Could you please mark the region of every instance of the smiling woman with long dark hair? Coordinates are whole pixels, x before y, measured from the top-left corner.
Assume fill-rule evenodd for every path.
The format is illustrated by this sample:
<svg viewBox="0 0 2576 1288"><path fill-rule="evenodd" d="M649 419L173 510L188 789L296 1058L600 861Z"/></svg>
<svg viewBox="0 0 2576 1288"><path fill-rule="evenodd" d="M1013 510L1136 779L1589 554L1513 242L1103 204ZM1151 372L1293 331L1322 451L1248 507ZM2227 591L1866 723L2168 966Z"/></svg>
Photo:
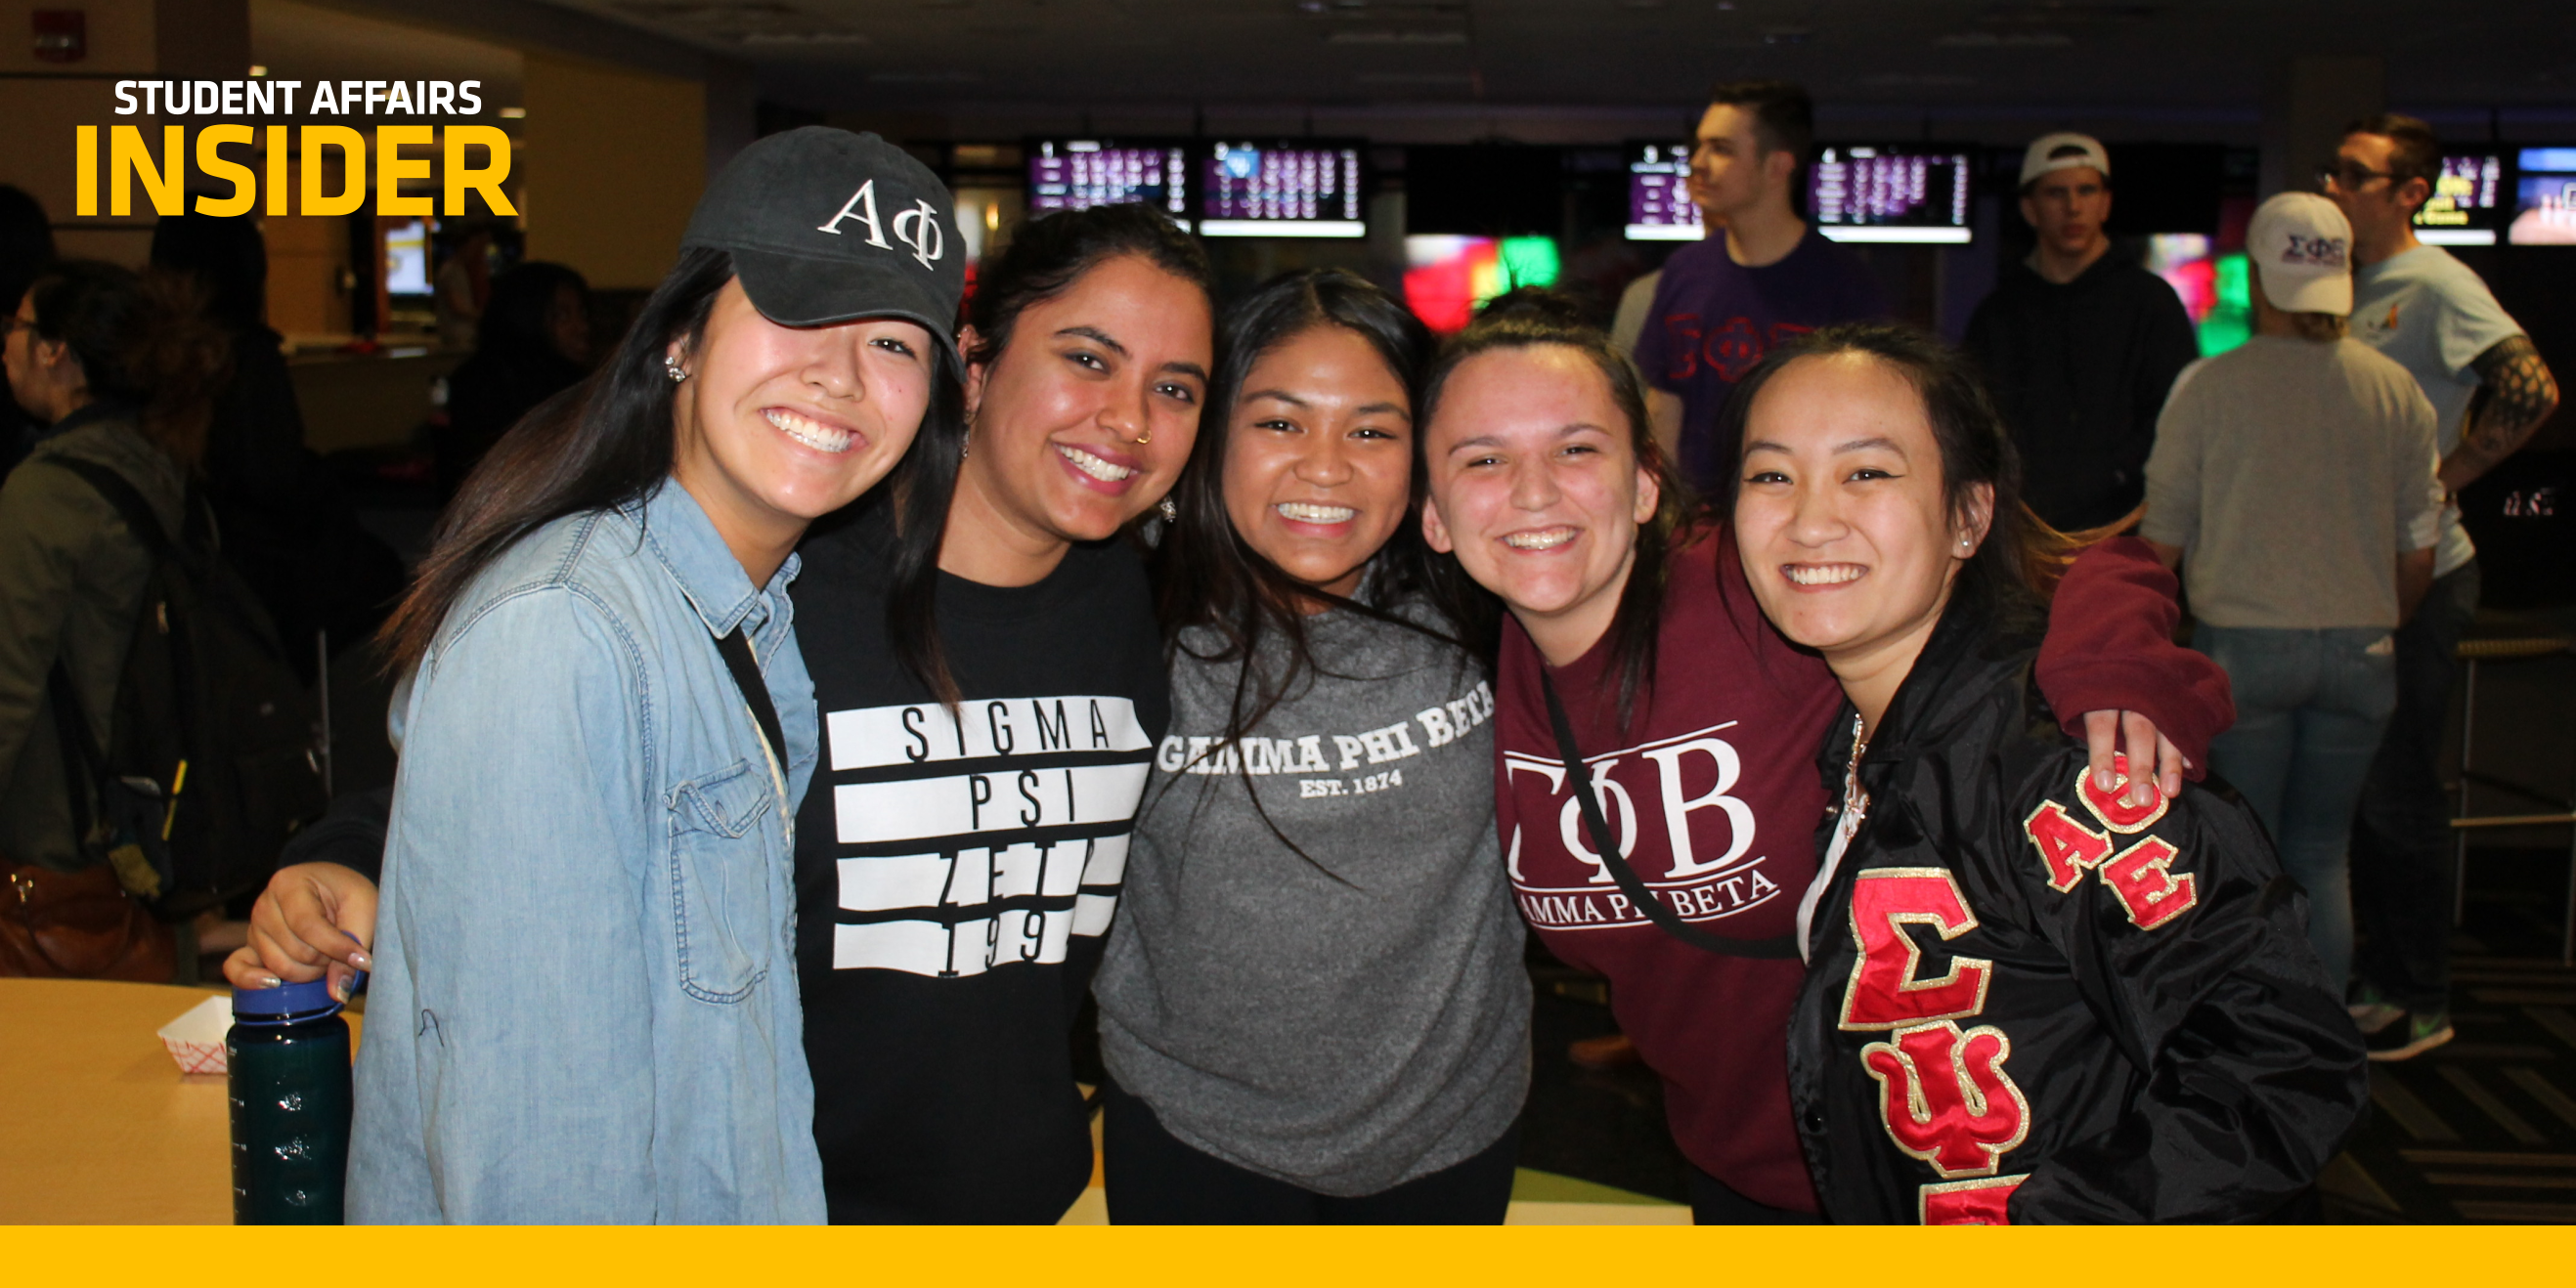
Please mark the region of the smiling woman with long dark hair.
<svg viewBox="0 0 2576 1288"><path fill-rule="evenodd" d="M1108 1208L1117 1223L1497 1223L1508 1205L1528 1070L1529 985L1492 819L1488 600L1422 542L1411 386L1430 342L1400 301L1351 274L1322 270L1276 278L1228 311L1206 427L1154 560L1173 680L1173 730L1162 739L1129 859L1125 904L1096 987L1110 1084L1102 1133Z"/></svg>
<svg viewBox="0 0 2576 1288"><path fill-rule="evenodd" d="M1071 1036L1119 896L1131 821L1167 711L1167 689L1143 566L1123 533L1162 498L1189 459L1212 361L1206 260L1192 240L1152 208L1132 204L1050 214L1018 226L1007 249L983 264L963 340L972 427L962 443L916 448L917 473L810 537L797 599L824 730L824 764L797 824L799 966L817 1094L813 1127L834 1222L1055 1222L1084 1190L1093 1166L1087 1111L1075 1081Z"/></svg>
<svg viewBox="0 0 2576 1288"><path fill-rule="evenodd" d="M1789 1082L1808 1163L1826 1216L1840 1223L2222 1223L2266 1219L2302 1194L2356 1123L2369 1091L2359 1036L2303 931L2307 912L2247 803L2226 788L2095 782L2080 742L2060 732L2036 680L2044 607L2068 543L2023 509L2014 449L1967 364L1935 339L1898 326L1831 327L1766 360L1743 381L1729 415L1743 448L1731 509L1741 571L1771 625L1823 658L1844 697L1820 759L1841 781L1841 805L1819 834L1825 872L1810 892L1812 965L1790 1026ZM1947 966L1929 960L1908 925L1933 927Z"/></svg>
<svg viewBox="0 0 2576 1288"><path fill-rule="evenodd" d="M328 863L281 870L254 915L254 944L227 964L237 987L268 985L371 965L377 1026L359 1057L349 1173L350 1215L369 1222L810 1223L825 1217L799 994L779 932L793 914L792 819L817 762L817 710L787 593L805 529L894 472L917 438L953 453L962 436L957 357L947 331L963 281L958 264L832 235L830 215L860 189L947 219L945 188L918 162L877 138L810 126L753 144L708 187L672 268L603 370L522 421L468 481L384 641L405 682L393 715L402 753L383 858L381 925L365 879Z"/></svg>

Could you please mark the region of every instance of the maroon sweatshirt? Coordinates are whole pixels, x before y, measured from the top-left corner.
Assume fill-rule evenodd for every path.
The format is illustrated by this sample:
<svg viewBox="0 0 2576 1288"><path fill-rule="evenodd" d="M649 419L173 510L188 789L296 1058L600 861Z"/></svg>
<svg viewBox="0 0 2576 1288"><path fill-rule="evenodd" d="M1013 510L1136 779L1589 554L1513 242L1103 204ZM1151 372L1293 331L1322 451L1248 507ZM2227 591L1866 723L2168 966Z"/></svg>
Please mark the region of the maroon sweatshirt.
<svg viewBox="0 0 2576 1288"><path fill-rule="evenodd" d="M1822 660L1787 643L1761 615L1727 530L1719 528L1671 557L1655 691L1640 694L1631 727L1621 732L1607 640L1553 676L1615 838L1642 881L1685 921L1727 938L1792 936L1797 906L1817 869L1816 828L1828 805L1814 759L1844 696ZM1813 1213L1818 1208L1792 1122L1786 1072L1786 1026L1805 970L1799 961L1722 957L1673 939L1628 903L1595 857L1549 726L1536 647L1515 622L1506 626L1499 669L1497 820L1517 900L1528 922L1558 959L1609 978L1614 1014L1648 1066L1664 1078L1669 1129L1689 1161L1755 1202ZM2224 674L2204 657L2171 644L2173 580L2139 542L2114 541L2085 554L2059 588L2039 669L2042 690L2074 734L2084 710L2122 708L2147 713L2196 765L2206 764L2206 741L2233 721Z"/></svg>

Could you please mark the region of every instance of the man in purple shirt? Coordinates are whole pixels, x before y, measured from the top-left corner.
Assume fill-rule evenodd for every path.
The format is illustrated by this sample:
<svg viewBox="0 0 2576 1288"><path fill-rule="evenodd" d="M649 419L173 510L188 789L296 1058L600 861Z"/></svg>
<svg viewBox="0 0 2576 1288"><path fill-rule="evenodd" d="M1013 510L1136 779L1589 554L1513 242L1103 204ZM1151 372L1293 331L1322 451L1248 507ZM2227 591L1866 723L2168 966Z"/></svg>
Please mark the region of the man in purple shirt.
<svg viewBox="0 0 2576 1288"><path fill-rule="evenodd" d="M1688 189L1709 225L1725 233L1676 251L1667 261L1635 355L1650 387L1650 408L1657 440L1691 483L1706 493L1734 457L1733 445L1715 442L1715 423L1736 382L1777 344L1830 323L1888 316L1882 295L1868 267L1856 254L1822 237L1794 212L1791 195L1813 135L1813 104L1802 87L1778 80L1718 84L1697 130Z"/></svg>

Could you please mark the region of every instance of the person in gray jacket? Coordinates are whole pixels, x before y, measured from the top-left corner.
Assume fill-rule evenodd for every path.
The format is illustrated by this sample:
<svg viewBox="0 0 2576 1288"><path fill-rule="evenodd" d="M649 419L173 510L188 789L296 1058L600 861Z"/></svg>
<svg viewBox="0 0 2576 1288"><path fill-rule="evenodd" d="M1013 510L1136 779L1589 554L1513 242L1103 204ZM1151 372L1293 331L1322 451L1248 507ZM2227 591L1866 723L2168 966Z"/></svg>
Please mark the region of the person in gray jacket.
<svg viewBox="0 0 2576 1288"><path fill-rule="evenodd" d="M1225 319L1208 407L1222 419L1201 433L1155 559L1172 669L1172 727L1159 748L1125 869L1125 899L1095 985L1108 1073L1103 1141L1108 1210L1114 1223L1500 1223L1509 1201L1529 1067L1530 988L1493 816L1489 615L1421 541L1410 389L1429 339L1400 303L1356 276L1325 270L1276 278Z"/></svg>
<svg viewBox="0 0 2576 1288"><path fill-rule="evenodd" d="M106 497L82 475L48 462L81 461L111 468L145 498L170 532L179 529L188 474L201 448L213 394L224 374L226 347L220 331L183 308L174 286L101 262L62 261L41 272L13 308L5 348L9 393L42 427L28 458L0 486L0 864L70 872L90 866L76 838L64 756L47 681L59 658L94 738L105 741L129 638L136 623L153 557Z"/></svg>

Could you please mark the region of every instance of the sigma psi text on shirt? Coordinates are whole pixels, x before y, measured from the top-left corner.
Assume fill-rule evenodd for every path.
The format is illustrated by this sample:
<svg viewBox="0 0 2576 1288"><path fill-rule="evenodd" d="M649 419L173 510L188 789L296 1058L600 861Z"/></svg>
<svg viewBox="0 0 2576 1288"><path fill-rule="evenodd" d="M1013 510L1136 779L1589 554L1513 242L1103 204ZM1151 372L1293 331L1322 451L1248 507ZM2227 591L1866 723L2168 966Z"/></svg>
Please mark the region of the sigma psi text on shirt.
<svg viewBox="0 0 2576 1288"><path fill-rule="evenodd" d="M966 701L953 711L936 704L909 704L831 712L824 721L839 857L839 906L846 914L834 928L833 964L836 969L891 969L933 976L973 975L1010 962L1061 963L1070 936L1105 932L1114 911L1134 813L1147 776L1149 741L1127 697L1073 695ZM995 847L992 833L1014 834Z"/></svg>

